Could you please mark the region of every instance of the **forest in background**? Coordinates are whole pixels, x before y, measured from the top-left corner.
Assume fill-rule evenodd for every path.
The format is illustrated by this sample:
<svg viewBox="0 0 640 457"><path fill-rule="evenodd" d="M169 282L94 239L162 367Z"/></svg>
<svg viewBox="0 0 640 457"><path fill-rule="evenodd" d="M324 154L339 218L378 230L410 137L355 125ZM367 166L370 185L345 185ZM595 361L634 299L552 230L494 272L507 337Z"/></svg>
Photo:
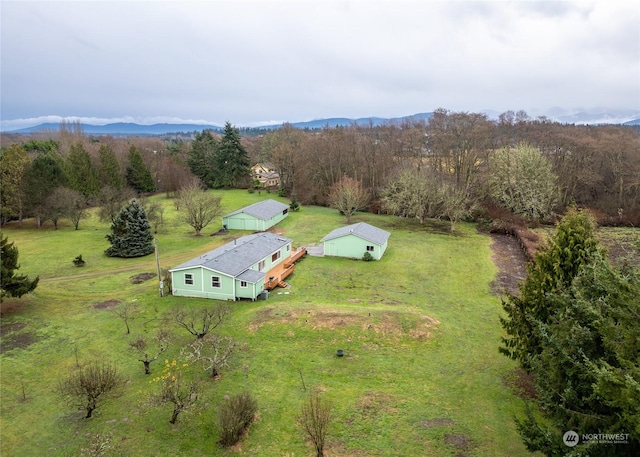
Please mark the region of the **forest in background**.
<svg viewBox="0 0 640 457"><path fill-rule="evenodd" d="M531 118L524 112L505 112L493 121L483 114L437 109L429 120L368 126L328 127L318 130L300 130L289 125L258 135L244 135L234 127L232 134L239 139L238 154L250 163L268 162L274 165L280 176L282 188L273 190L287 196L294 195L299 203L329 206L332 188L346 177L360 184L368 196L365 210L376 213L391 212L400 215L419 217L411 208L394 206L390 200L394 192L420 193L410 186L422 183L437 183L428 192L439 195L438 199L427 198L427 217L450 218L445 196L463 207L455 217L478 220L513 219L527 222L550 221L569 206L587 207L594 211L601 225L640 226L640 132L636 127L611 125L583 126L560 124L544 118ZM2 135L2 223L21 217L47 216L45 200L58 187L68 187L82 195L86 204L103 205L114 188L123 193L123 199L134 193L165 192L171 196L195 176L202 178L208 173L220 173L216 153L222 138L218 133L206 131L195 135L191 141L176 140L170 137L130 137L88 136L73 124L66 124L57 132L34 134L30 136ZM539 214L525 214L508 201L516 189L533 176L540 181L533 186L553 189L552 210ZM248 171L240 180L202 180L210 187L252 187ZM524 148L535 149L540 157L529 162L530 169L518 169L523 156L507 152ZM48 158L48 164L37 174L32 164ZM550 173L537 176L536 171L549 165ZM501 175L504 183L496 189L495 180Z"/></svg>

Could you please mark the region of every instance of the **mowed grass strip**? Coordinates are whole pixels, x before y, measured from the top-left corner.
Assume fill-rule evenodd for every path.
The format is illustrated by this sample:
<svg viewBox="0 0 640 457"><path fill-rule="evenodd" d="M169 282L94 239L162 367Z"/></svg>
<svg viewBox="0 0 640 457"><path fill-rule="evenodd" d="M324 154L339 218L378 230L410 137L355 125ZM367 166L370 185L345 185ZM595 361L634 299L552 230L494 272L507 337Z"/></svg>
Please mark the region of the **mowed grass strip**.
<svg viewBox="0 0 640 457"><path fill-rule="evenodd" d="M20 248L21 273L44 278L34 294L3 304L1 449L3 455L77 455L95 433L109 434L120 456L222 455L259 456L311 455L312 451L295 422L305 395L314 387L334 402L336 415L327 444L331 456L466 455L526 455L512 420L521 411L521 403L503 382L516 366L498 353L500 300L490 294L489 285L496 272L490 259L489 238L477 233L473 224L460 224L454 234L448 233L448 224L430 220L424 226L413 220L359 213L352 222L365 221L391 232L388 249L382 261L372 262L306 256L296 267L288 289L275 289L266 301L232 303L234 313L218 331L245 344L219 379L211 380L201 366L188 366L188 375L203 383L198 408L181 414L176 425L169 425L170 407L147 408L144 401L157 386L152 380L162 369L163 359L153 363L148 377L127 343L138 335L151 336L162 326L170 328L177 342L161 358L180 359L180 348L189 341L189 334L163 319L176 306L205 307L211 301L174 297L159 298L155 278L134 285L132 276L155 272L155 258L109 259L103 255L109 226L93 218L81 222L80 230L26 227L19 229L11 225L2 231ZM55 386L77 363L95 360L113 360L130 381L122 396L105 403L90 421L55 395ZM244 233L236 232L223 236L207 236L220 228L220 221L197 238L179 218L172 201L156 195L165 206L166 225L158 232L161 265L166 269ZM258 401L259 415L240 445L224 452L217 444L216 405L224 396L248 389ZM305 206L280 223L276 230L293 239L296 246L315 244L332 229L347 223L335 210ZM273 195L250 194L245 191L216 191L223 197L224 213ZM111 307L126 303L137 305L129 336ZM77 269L70 261L81 253L88 266ZM344 350L344 357L335 357L338 349Z"/></svg>

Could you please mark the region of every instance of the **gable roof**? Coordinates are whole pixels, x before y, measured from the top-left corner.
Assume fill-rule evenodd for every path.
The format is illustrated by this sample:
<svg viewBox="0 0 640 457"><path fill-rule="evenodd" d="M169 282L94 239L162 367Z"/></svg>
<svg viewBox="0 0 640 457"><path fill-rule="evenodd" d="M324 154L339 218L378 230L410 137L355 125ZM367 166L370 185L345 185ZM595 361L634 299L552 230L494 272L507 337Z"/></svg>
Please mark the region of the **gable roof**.
<svg viewBox="0 0 640 457"><path fill-rule="evenodd" d="M267 199L253 204L223 216L224 218L243 213L262 220L268 220L277 215L282 213L284 210L289 208L289 206L271 199Z"/></svg>
<svg viewBox="0 0 640 457"><path fill-rule="evenodd" d="M276 168L275 165L270 162L258 162L251 168L254 170L258 168L262 168L266 170L274 170L275 172Z"/></svg>
<svg viewBox="0 0 640 457"><path fill-rule="evenodd" d="M262 232L256 234L246 235L175 267L168 271L175 271L199 266L235 277L242 276L241 278L252 282L265 276L265 272L248 271L251 266L264 259L293 240L267 232Z"/></svg>
<svg viewBox="0 0 640 457"><path fill-rule="evenodd" d="M363 222L354 224L333 230L320 241L325 241L349 235L355 235L367 241L369 241L382 246L388 239L391 233Z"/></svg>

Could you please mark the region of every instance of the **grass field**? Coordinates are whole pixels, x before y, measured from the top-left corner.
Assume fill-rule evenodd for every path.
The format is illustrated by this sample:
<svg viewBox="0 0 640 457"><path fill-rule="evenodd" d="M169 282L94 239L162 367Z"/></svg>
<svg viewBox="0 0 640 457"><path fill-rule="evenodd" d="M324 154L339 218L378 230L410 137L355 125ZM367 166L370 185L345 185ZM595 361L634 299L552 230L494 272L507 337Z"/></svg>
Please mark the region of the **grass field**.
<svg viewBox="0 0 640 457"><path fill-rule="evenodd" d="M1 455L6 456L77 456L97 432L111 437L113 456L308 456L313 452L294 421L305 396L313 386L334 402L336 415L328 441L328 456L527 456L512 419L521 414L522 404L508 386L515 364L498 354L500 300L489 292L496 270L491 260L490 238L477 232L474 225L461 223L452 235L446 223L428 222L424 225L397 217L358 214L354 221L365 221L391 232L388 251L380 262L367 262L308 256L297 265L289 290L275 289L266 301L234 303L232 317L219 329L247 346L217 380L210 380L202 369L192 366L190 375L201 379L204 387L196 409L182 414L175 425L169 425L170 407L149 408L143 404L156 385L150 382L128 344L136 334L152 335L163 323L162 317L175 306L202 307L211 304L207 300L158 296L156 279L133 285L132 276L156 272L154 255L135 259L106 258L108 225L93 219L81 221L78 232L69 224L56 231L51 225L37 230L29 220L22 229L11 224L2 231L20 250L21 273L42 277L36 292L19 300L8 300L2 305L1 406ZM105 403L90 420L83 419L83 413L63 402L55 392L56 383L74 369L77 357L80 364L95 360L113 360L130 380L122 396ZM162 268L170 268L241 233L209 237L220 225L203 230L204 236L194 237L189 226L181 224L171 201L156 197L166 205L165 224L157 235ZM259 416L239 445L225 451L217 445L216 405L224 396L249 390L259 402ZM327 208L305 207L277 225L298 246L316 243L331 230L344 224L344 218ZM95 306L110 300L136 303L138 310L128 336L123 322L111 310ZM268 196L237 191L221 192L225 213ZM176 341L165 358L179 358L180 347L188 341L189 334L171 325ZM87 266L77 269L71 261L81 253ZM160 373L162 361L151 366L153 374ZM346 351L343 359L335 356L337 348Z"/></svg>

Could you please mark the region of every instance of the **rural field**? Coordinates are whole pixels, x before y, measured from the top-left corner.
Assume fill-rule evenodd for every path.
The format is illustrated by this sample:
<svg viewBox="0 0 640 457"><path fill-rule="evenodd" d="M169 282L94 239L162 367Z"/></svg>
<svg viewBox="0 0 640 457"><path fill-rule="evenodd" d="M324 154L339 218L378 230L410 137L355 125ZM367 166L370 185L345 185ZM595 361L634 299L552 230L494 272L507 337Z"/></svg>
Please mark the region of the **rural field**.
<svg viewBox="0 0 640 457"><path fill-rule="evenodd" d="M291 288L273 290L267 300L232 302L232 316L214 331L234 338L243 345L219 377L212 380L200 365L188 365L184 373L202 382L196 407L181 414L175 426L170 424L171 406L148 406L147 398L159 387L152 380L161 373L165 360L182 362L180 351L192 336L164 318L177 306L200 308L212 305L208 300L158 295L155 256L131 259L108 258L104 255L110 226L94 217L81 221L78 232L70 224L39 229L29 220L22 229L10 224L2 231L20 249L20 273L41 277L37 291L20 299L8 299L2 304L1 405L1 455L6 456L58 456L91 455L87 450L96 440L109 444L108 455L135 456L311 456L314 452L296 423L302 403L312 388L334 403L335 418L327 439L327 456L528 456L512 420L522 414L522 402L517 393L516 364L498 353L501 330L498 318L501 312L500 299L491 289L498 270L492 260L491 237L478 232L475 225L461 223L452 235L447 222L429 221L423 225L414 220L358 213L354 221L365 221L391 232L388 249L381 261L369 262L306 256L287 280ZM57 383L79 366L94 361L112 361L129 380L121 396L103 403L90 420L56 394ZM221 226L218 220L198 237L180 220L172 201L160 195L153 197L165 205L165 223L157 233L161 267L167 269L243 234L239 231L211 237ZM258 416L241 442L228 450L218 446L217 406L225 397L247 391L258 401ZM294 240L294 246L316 245L325 234L346 222L335 210L305 206L280 223L275 230ZM152 366L148 377L129 344L138 336L151 336L162 326L172 333L172 345ZM272 195L241 191L218 191L226 213ZM127 335L125 324L112 310L129 302L137 307ZM81 253L87 265L78 269L71 261ZM336 357L336 349L344 349L345 357Z"/></svg>

